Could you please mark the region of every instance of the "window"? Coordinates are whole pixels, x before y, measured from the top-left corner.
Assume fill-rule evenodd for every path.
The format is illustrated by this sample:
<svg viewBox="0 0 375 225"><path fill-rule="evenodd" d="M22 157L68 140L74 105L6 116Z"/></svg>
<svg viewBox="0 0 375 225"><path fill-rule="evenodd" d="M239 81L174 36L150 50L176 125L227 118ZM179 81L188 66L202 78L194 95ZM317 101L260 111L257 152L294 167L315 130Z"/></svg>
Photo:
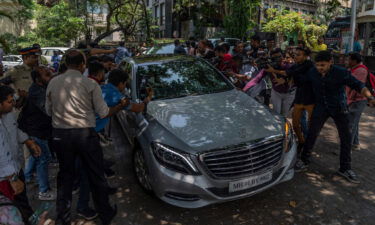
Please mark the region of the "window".
<svg viewBox="0 0 375 225"><path fill-rule="evenodd" d="M155 10L154 14L155 20L157 25L159 25L159 19L158 21L159 17L159 12L160 14L159 7L157 6L155 6Z"/></svg>
<svg viewBox="0 0 375 225"><path fill-rule="evenodd" d="M280 9L280 5L274 5L275 10L276 9Z"/></svg>
<svg viewBox="0 0 375 225"><path fill-rule="evenodd" d="M165 23L165 4L163 3L161 4L160 5L160 25L164 25Z"/></svg>
<svg viewBox="0 0 375 225"><path fill-rule="evenodd" d="M298 12L299 12L299 9L295 8L293 8L293 11Z"/></svg>
<svg viewBox="0 0 375 225"><path fill-rule="evenodd" d="M303 15L304 14L307 14L307 10L302 10Z"/></svg>
<svg viewBox="0 0 375 225"><path fill-rule="evenodd" d="M374 9L374 1L372 0L367 0L366 5L366 11L369 11Z"/></svg>
<svg viewBox="0 0 375 225"><path fill-rule="evenodd" d="M290 7L286 7L285 10L290 11Z"/></svg>

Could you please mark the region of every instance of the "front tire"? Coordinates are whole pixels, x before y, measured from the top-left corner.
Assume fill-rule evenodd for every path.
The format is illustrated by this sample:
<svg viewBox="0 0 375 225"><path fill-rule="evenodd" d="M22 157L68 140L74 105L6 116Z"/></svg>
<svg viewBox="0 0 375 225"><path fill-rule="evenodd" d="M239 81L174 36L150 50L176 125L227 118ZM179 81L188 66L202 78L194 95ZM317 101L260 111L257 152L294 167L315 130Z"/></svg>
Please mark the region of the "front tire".
<svg viewBox="0 0 375 225"><path fill-rule="evenodd" d="M152 186L150 180L150 175L144 155L141 149L139 147L135 149L133 156L133 164L135 175L139 184L145 192L149 194L153 194L153 191Z"/></svg>

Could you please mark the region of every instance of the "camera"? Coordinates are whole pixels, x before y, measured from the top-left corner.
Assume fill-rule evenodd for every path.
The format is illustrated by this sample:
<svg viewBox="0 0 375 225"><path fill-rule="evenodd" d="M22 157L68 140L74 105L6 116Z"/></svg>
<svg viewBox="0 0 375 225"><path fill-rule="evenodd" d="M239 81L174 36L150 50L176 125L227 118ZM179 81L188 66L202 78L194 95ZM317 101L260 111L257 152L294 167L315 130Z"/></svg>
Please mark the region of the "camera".
<svg viewBox="0 0 375 225"><path fill-rule="evenodd" d="M270 67L270 66L274 68L278 68L280 65L282 61L282 57L263 57L256 59L255 62L257 65L259 70L264 69L266 69Z"/></svg>

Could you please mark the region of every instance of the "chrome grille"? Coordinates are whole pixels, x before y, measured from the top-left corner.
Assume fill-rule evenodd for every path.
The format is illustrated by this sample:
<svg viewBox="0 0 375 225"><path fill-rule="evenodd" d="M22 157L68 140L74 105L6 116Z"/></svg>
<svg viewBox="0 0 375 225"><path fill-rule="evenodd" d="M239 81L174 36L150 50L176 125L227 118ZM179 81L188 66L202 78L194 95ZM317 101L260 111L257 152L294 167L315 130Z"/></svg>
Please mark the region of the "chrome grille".
<svg viewBox="0 0 375 225"><path fill-rule="evenodd" d="M213 177L225 179L226 178L233 178L245 176L253 174L263 170L271 168L277 165L281 159L283 148L283 136L277 136L275 137L267 138L258 141L252 144L242 145L227 149L221 149L201 154L200 159L204 166L210 173Z"/></svg>

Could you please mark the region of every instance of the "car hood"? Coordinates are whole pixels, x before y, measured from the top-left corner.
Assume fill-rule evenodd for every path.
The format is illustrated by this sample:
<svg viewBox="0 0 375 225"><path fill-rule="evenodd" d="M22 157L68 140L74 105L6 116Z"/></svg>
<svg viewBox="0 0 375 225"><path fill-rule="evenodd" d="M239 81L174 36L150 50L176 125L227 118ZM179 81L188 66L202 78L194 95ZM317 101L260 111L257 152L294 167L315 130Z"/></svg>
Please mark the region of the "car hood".
<svg viewBox="0 0 375 225"><path fill-rule="evenodd" d="M190 149L196 151L214 149L237 144L275 135L283 134L282 130L283 118L272 113L265 107L257 102L252 98L240 91L236 90L231 91L197 96L192 96L174 99L153 101L148 106L147 114L154 120L186 145ZM172 146L176 148L181 146Z"/></svg>

